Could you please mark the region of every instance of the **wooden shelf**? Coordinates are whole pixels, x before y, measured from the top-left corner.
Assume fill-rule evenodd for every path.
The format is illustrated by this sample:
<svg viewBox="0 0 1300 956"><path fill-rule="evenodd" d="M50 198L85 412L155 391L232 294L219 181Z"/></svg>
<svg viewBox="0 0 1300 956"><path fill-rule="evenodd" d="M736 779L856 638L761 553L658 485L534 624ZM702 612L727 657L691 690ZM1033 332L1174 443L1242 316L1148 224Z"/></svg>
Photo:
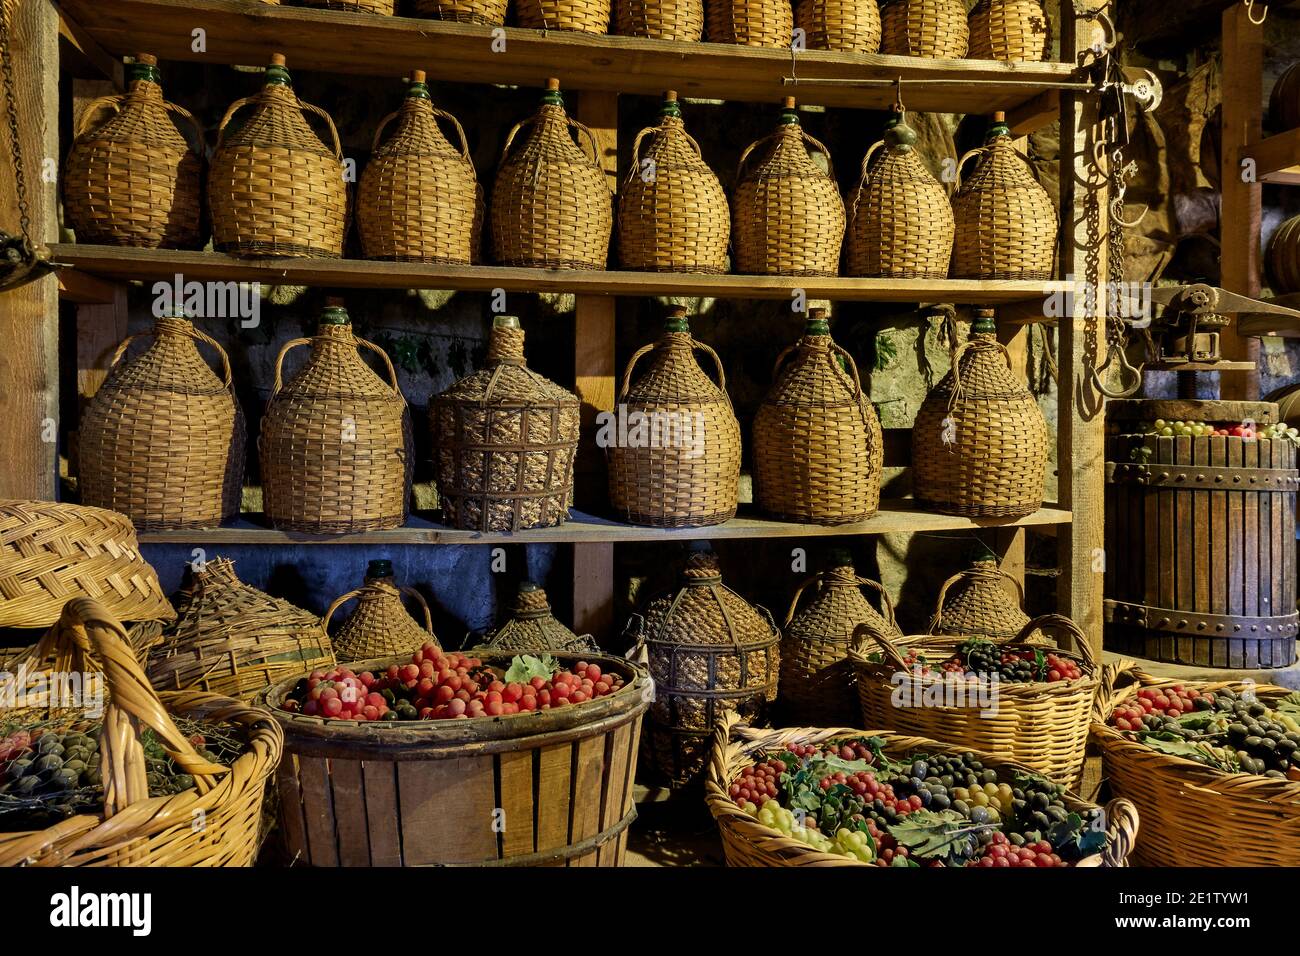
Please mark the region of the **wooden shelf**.
<svg viewBox="0 0 1300 956"><path fill-rule="evenodd" d="M1073 67L1064 63L1007 63L972 60L925 60L908 57L803 51L792 64L791 51L708 43L689 43L504 27L505 51L493 52L491 26L275 5L241 0L62 0L59 7L78 29L110 54L121 56L146 51L167 59L262 66L272 52L284 52L290 69L400 77L413 68L424 69L433 80L542 86L547 76L558 76L564 89L656 94L675 88L682 96L771 103L792 92L804 103L888 110L894 101L893 81L903 78L907 106L914 111L981 113L1004 109L1019 133L1057 118L1049 101L1071 77ZM793 74L801 80L871 80L877 86L784 86L783 79ZM198 27L206 31L206 50L194 51L192 32Z"/></svg>
<svg viewBox="0 0 1300 956"><path fill-rule="evenodd" d="M484 533L451 529L412 515L404 528L342 535L316 535L279 531L260 523L261 515L212 529L138 533L142 544L229 545L340 544L388 545L409 544L474 544L603 543L871 535L902 532L925 532L1069 524L1070 512L1048 507L1022 519L971 519L916 510L908 501L884 502L878 516L866 522L833 526L796 524L743 515L717 526L685 529L660 529L630 525L574 511L563 526L514 533Z"/></svg>
<svg viewBox="0 0 1300 956"><path fill-rule="evenodd" d="M792 290L802 289L810 299L986 304L1029 302L1071 287L1068 283L1043 281L909 280L693 274L556 270L491 266L461 266L340 259L241 259L220 253L140 249L92 245L58 244L52 246L53 258L91 276L116 280L173 280L178 273L188 280L257 282L342 288L459 290L463 291L560 292L590 295L637 296L674 295L762 299L790 299Z"/></svg>

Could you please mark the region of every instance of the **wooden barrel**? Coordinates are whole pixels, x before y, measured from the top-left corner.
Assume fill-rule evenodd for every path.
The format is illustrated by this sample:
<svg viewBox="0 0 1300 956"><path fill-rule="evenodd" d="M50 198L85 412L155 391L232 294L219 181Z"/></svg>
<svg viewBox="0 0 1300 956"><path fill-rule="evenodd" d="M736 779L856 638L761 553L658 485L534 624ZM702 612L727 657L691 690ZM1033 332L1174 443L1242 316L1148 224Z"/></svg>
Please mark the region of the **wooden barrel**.
<svg viewBox="0 0 1300 956"><path fill-rule="evenodd" d="M1221 428L1251 420L1262 425L1278 421L1277 405L1263 402L1208 402L1184 400L1111 401L1107 406L1105 560L1105 647L1110 650L1163 662L1238 669L1284 667L1295 662L1297 629L1295 547L1296 447L1289 439L1251 439L1232 437L1158 437L1139 433L1139 423L1161 420L1202 421Z"/></svg>
<svg viewBox="0 0 1300 956"><path fill-rule="evenodd" d="M1270 95L1269 110L1273 131L1279 133L1292 129L1300 125L1300 63L1293 63L1279 78L1275 84Z"/></svg>
<svg viewBox="0 0 1300 956"><path fill-rule="evenodd" d="M1275 293L1282 294L1300 292L1300 215L1283 222L1272 235L1268 244L1266 259L1266 265L1269 277Z"/></svg>
<svg viewBox="0 0 1300 956"><path fill-rule="evenodd" d="M648 673L620 658L588 654L583 658L622 675L627 684L614 694L574 706L493 718L374 723L312 717L283 711L279 705L301 678L282 681L268 689L264 700L285 731L285 756L277 772L280 826L289 858L314 866L619 866L625 857L628 825L637 817L632 797L640 723L651 697ZM394 657L350 664L358 674L409 660ZM486 663L509 666L510 654L476 653ZM558 653L561 663L571 665L578 658Z"/></svg>

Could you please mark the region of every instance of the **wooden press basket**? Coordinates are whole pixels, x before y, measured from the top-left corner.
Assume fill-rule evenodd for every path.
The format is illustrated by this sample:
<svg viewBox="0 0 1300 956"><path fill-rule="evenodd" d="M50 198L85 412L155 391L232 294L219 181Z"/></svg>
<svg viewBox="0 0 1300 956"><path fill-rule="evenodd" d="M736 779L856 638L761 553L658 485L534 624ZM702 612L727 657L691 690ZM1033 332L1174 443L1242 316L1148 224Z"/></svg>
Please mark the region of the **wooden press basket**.
<svg viewBox="0 0 1300 956"><path fill-rule="evenodd" d="M882 37L882 26L879 8L875 2L862 2L858 0L795 0L794 26L805 30L806 48L863 54L874 54L879 51Z"/></svg>
<svg viewBox="0 0 1300 956"><path fill-rule="evenodd" d="M969 38L966 7L963 0L881 0L882 35L880 52L885 54L944 59L959 59L966 56Z"/></svg>
<svg viewBox="0 0 1300 956"><path fill-rule="evenodd" d="M345 662L382 657L410 655L427 643L438 644L433 628L430 608L418 590L408 585L396 585L391 577L368 577L362 587L346 593L333 601L322 618L321 627L327 631L333 615L344 604L356 598L357 607L330 639L336 661ZM423 629L402 605L402 594L413 598L422 610L424 624Z"/></svg>
<svg viewBox="0 0 1300 956"><path fill-rule="evenodd" d="M970 37L967 59L1038 62L1047 59L1051 48L1051 22L1039 0L980 0L970 12L968 21Z"/></svg>
<svg viewBox="0 0 1300 956"><path fill-rule="evenodd" d="M705 786L706 801L720 831L727 863L731 866L871 866L846 856L822 852L766 826L740 808L728 794L730 783L755 763L763 752L786 750L790 745L817 745L836 740L876 736L885 740L884 754L896 759L916 754L961 754L975 749L917 736L906 736L882 730L865 731L846 728L790 728L778 730L753 730L731 714L716 726ZM1081 867L1125 867L1138 833L1138 810L1129 800L1117 799L1106 804L1107 848L1076 864ZM975 752L980 761L1007 780L1031 770L997 753ZM1096 807L1069 791L1062 796L1067 810L1081 812Z"/></svg>
<svg viewBox="0 0 1300 956"><path fill-rule="evenodd" d="M409 0L409 15L448 21L475 23L489 25L505 25L509 0Z"/></svg>
<svg viewBox="0 0 1300 956"><path fill-rule="evenodd" d="M703 36L705 21L705 0L614 0L614 32L619 35L686 42L699 42Z"/></svg>
<svg viewBox="0 0 1300 956"><path fill-rule="evenodd" d="M790 0L704 0L706 33L708 42L774 48L790 48L793 34L793 14Z"/></svg>
<svg viewBox="0 0 1300 956"><path fill-rule="evenodd" d="M471 636L466 642L485 652L538 655L562 653L571 654L591 654L600 652L595 640L591 635L579 636L554 616L545 591L533 582L521 582L512 609L512 616L496 630L485 635L480 641Z"/></svg>

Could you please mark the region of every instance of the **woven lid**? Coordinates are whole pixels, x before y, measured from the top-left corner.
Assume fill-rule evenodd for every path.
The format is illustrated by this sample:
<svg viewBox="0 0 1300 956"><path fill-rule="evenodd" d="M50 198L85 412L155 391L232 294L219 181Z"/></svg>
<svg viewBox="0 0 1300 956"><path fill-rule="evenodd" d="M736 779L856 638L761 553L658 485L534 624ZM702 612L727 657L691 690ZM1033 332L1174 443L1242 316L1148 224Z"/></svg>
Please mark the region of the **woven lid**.
<svg viewBox="0 0 1300 956"><path fill-rule="evenodd" d="M554 617L545 591L533 582L526 581L520 584L512 609L511 617L494 632L489 634L483 647L519 653L562 652L569 653L597 652L598 648L591 637L578 635Z"/></svg>
<svg viewBox="0 0 1300 956"><path fill-rule="evenodd" d="M1018 592L1018 582L1002 572L994 558L975 560L971 566L948 580L940 591L935 617L930 625L933 634L981 636L991 639L1011 638L1019 634L1030 619L1021 606L1022 597Z"/></svg>

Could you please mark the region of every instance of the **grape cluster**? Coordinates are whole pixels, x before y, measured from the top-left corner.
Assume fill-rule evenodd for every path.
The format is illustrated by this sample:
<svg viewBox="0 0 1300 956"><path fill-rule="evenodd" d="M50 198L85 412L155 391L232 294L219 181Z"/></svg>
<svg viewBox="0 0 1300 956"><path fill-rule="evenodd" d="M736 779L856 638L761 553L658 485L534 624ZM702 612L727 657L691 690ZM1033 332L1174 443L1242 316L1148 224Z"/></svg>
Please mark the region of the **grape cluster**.
<svg viewBox="0 0 1300 956"><path fill-rule="evenodd" d="M769 800L775 798L778 792L777 783L780 774L786 772L786 764L778 759L770 759L746 769L729 787L729 795L739 803L749 802L760 808Z"/></svg>
<svg viewBox="0 0 1300 956"><path fill-rule="evenodd" d="M1142 688L1132 702L1117 708L1110 717L1110 723L1121 730L1153 730L1164 724L1161 718L1177 718L1187 712L1214 708L1215 694L1203 694L1195 688L1187 689L1180 683L1168 688Z"/></svg>
<svg viewBox="0 0 1300 956"><path fill-rule="evenodd" d="M988 843L982 847L980 855L966 863L966 867L1062 867L1067 865L1053 849L1050 843L1044 840L1016 845L1003 833L995 832Z"/></svg>

